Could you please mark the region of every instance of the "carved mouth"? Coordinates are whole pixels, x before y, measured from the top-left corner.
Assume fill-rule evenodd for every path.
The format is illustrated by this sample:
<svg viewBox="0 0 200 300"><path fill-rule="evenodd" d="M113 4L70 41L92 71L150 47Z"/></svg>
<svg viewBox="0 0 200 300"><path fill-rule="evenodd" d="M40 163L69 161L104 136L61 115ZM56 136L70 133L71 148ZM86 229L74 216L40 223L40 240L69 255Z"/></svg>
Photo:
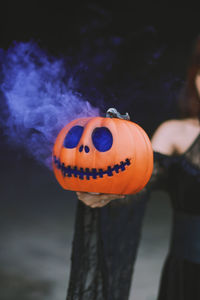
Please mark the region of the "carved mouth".
<svg viewBox="0 0 200 300"><path fill-rule="evenodd" d="M56 167L61 170L63 177L71 177L73 176L83 180L85 176L87 180L93 179L97 179L98 177L102 178L105 176L103 175L112 176L115 174L113 173L119 173L119 171L125 171L127 166L129 166L131 164L130 159L127 158L125 161L121 161L120 164L117 164L112 167L110 166L108 166L106 170L93 168L92 169L86 168L80 168L78 169L77 167L65 166L65 164L60 162L60 161L55 155L53 161Z"/></svg>

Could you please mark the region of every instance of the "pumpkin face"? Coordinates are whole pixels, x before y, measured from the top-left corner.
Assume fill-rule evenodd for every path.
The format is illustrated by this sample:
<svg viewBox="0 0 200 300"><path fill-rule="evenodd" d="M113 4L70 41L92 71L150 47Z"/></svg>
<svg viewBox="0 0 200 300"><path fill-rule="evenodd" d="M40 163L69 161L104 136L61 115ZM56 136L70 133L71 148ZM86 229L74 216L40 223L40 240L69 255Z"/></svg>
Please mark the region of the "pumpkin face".
<svg viewBox="0 0 200 300"><path fill-rule="evenodd" d="M79 191L104 193L125 194L131 194L140 191L146 184L150 178L153 166L153 154L150 140L142 128L138 125L130 121L114 118L92 117L90 118L83 118L77 119L71 122L64 127L59 134L56 140L53 151L53 167L55 175L58 181L63 188L68 190Z"/></svg>

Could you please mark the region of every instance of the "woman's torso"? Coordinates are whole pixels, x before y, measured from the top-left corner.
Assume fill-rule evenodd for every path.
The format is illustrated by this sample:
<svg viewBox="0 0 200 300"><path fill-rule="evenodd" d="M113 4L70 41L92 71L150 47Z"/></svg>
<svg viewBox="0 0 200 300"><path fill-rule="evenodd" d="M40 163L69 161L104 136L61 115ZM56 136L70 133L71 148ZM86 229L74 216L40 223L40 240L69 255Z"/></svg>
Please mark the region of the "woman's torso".
<svg viewBox="0 0 200 300"><path fill-rule="evenodd" d="M156 156L157 162L155 162L155 169L157 168L160 170L155 170L156 176L153 177L159 177L159 174L163 173L165 182L163 186L169 194L171 199L173 208L176 210L194 214L200 214L200 128L198 119L187 119L181 120L167 121L160 126L152 138L152 144L154 149L158 152ZM158 182L160 180L154 180Z"/></svg>
<svg viewBox="0 0 200 300"><path fill-rule="evenodd" d="M168 176L168 187L167 187L172 203L172 205L175 210L189 213L194 214L200 214L200 133L198 135L189 147L183 154L172 157L172 163L169 169Z"/></svg>

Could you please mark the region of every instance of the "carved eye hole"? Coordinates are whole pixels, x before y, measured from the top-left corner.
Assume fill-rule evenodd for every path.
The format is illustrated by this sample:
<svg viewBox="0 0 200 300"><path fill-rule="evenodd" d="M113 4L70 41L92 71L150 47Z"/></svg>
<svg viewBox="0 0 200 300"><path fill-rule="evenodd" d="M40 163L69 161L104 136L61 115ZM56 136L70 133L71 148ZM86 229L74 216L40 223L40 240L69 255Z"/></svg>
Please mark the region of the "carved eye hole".
<svg viewBox="0 0 200 300"><path fill-rule="evenodd" d="M111 133L109 129L105 127L98 127L96 128L95 128L92 134L92 140L94 145L97 150L101 152L105 152L109 150L112 146L113 142L113 138Z"/></svg>
<svg viewBox="0 0 200 300"><path fill-rule="evenodd" d="M67 134L64 140L64 143L63 144L65 148L75 148L78 144L82 135L84 128L85 127L79 126L75 126L71 128Z"/></svg>

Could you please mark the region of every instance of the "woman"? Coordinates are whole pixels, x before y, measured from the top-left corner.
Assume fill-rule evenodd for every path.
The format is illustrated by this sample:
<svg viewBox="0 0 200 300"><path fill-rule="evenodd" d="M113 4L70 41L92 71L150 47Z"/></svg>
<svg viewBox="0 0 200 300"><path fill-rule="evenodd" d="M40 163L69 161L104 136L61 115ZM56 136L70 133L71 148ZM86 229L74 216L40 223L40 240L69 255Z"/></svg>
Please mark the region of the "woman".
<svg viewBox="0 0 200 300"><path fill-rule="evenodd" d="M164 188L170 195L173 211L173 223L170 250L163 271L158 298L160 300L181 300L200 299L200 197L200 126L199 122L200 118L200 38L198 38L190 64L186 80L186 84L181 106L182 112L182 119L167 121L160 125L153 136L152 143L155 158L154 173L145 191L149 191L155 188ZM84 193L77 193L78 199L91 208L97 208L105 206L114 199L121 198L125 196L103 194L99 195ZM147 194L144 191L135 196L139 200L135 203L143 203L139 220L137 224L137 231L136 236L139 237L142 217ZM116 294L105 294L100 298L95 299L127 299L128 295L129 283L126 287L127 293L120 297ZM128 261L133 263L137 250L138 238L134 248L134 256ZM125 278L131 277L132 268ZM86 298L72 298L71 299L88 299ZM124 255L132 251L129 249ZM116 232L115 226L112 234ZM102 259L105 253L101 253ZM126 239L122 242L126 243Z"/></svg>

